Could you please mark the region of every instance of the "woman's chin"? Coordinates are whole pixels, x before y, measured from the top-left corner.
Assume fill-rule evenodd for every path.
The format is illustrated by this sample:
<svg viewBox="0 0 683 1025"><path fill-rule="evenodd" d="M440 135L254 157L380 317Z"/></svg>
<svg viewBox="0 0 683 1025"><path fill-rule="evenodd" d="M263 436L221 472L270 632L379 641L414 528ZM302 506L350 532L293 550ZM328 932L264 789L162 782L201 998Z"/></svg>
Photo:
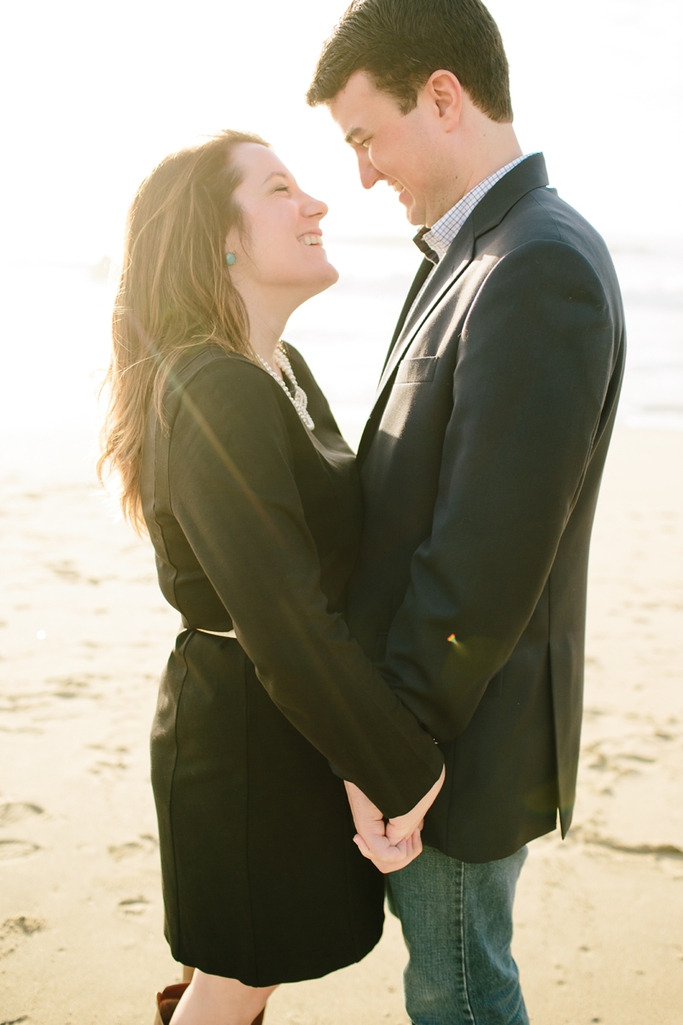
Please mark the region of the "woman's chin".
<svg viewBox="0 0 683 1025"><path fill-rule="evenodd" d="M332 264L328 263L327 266L329 272L329 276L328 287L338 281L340 276L338 270Z"/></svg>
<svg viewBox="0 0 683 1025"><path fill-rule="evenodd" d="M310 280L311 292L311 296L318 294L335 284L339 278L339 272L332 264L325 262L316 275Z"/></svg>

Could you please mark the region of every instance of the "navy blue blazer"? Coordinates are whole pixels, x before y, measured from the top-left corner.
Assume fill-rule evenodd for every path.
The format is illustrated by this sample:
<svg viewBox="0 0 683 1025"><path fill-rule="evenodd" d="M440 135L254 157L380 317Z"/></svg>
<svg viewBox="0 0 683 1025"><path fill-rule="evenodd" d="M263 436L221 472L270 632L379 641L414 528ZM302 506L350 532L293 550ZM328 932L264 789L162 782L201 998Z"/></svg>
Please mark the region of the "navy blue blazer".
<svg viewBox="0 0 683 1025"><path fill-rule="evenodd" d="M401 317L359 451L365 518L360 557L351 582L348 624L368 655L376 660L394 691L440 743L446 762L446 784L425 822L424 842L464 861L482 862L508 856L529 840L555 828L558 808L564 835L571 822L580 742L588 549L600 480L614 420L625 355L623 310L614 268L605 244L593 228L549 188L543 157L535 154L516 166L486 194L437 266L423 263Z"/></svg>

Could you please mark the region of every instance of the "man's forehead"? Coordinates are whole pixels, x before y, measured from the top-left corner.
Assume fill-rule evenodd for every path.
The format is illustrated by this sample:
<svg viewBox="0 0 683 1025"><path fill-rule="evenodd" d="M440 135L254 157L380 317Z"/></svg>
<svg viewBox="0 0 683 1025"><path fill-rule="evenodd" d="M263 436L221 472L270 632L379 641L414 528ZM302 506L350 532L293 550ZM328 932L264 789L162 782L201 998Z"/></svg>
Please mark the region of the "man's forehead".
<svg viewBox="0 0 683 1025"><path fill-rule="evenodd" d="M377 88L367 72L359 70L352 75L344 87L329 103L330 112L345 134L346 141L354 141L354 138L370 129L369 121L386 105L391 104L391 98Z"/></svg>

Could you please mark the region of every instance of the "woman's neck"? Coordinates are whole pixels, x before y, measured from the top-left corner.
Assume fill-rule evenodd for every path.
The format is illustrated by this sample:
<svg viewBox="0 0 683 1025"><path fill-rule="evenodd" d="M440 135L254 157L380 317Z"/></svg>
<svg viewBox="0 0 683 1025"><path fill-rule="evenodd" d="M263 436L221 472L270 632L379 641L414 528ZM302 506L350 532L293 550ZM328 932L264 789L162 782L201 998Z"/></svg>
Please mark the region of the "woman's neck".
<svg viewBox="0 0 683 1025"><path fill-rule="evenodd" d="M250 330L249 342L254 353L266 362L278 376L282 376L278 366L274 363L274 353L281 339L290 316L300 303L294 301L291 293L283 295L263 294L248 287L240 289L248 314Z"/></svg>
<svg viewBox="0 0 683 1025"><path fill-rule="evenodd" d="M284 330L285 322L279 327L271 323L261 323L254 319L254 315L250 312L250 345L255 354L265 361L278 376L282 375L274 360L274 354Z"/></svg>

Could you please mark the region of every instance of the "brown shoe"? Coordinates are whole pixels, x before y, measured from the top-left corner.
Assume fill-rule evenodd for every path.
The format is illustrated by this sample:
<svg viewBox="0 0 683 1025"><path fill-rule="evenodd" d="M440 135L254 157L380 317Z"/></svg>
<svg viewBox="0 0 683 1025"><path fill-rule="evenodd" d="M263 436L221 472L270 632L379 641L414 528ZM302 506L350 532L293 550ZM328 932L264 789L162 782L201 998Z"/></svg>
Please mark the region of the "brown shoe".
<svg viewBox="0 0 683 1025"><path fill-rule="evenodd" d="M167 986L161 993L157 993L157 1012L154 1025L169 1025L176 1007L190 982L184 982ZM251 1025L263 1025L265 1008L257 1017Z"/></svg>
<svg viewBox="0 0 683 1025"><path fill-rule="evenodd" d="M167 986L161 993L157 993L157 1016L155 1020L155 1025L169 1025L170 1022L178 1003L190 983L184 982Z"/></svg>

